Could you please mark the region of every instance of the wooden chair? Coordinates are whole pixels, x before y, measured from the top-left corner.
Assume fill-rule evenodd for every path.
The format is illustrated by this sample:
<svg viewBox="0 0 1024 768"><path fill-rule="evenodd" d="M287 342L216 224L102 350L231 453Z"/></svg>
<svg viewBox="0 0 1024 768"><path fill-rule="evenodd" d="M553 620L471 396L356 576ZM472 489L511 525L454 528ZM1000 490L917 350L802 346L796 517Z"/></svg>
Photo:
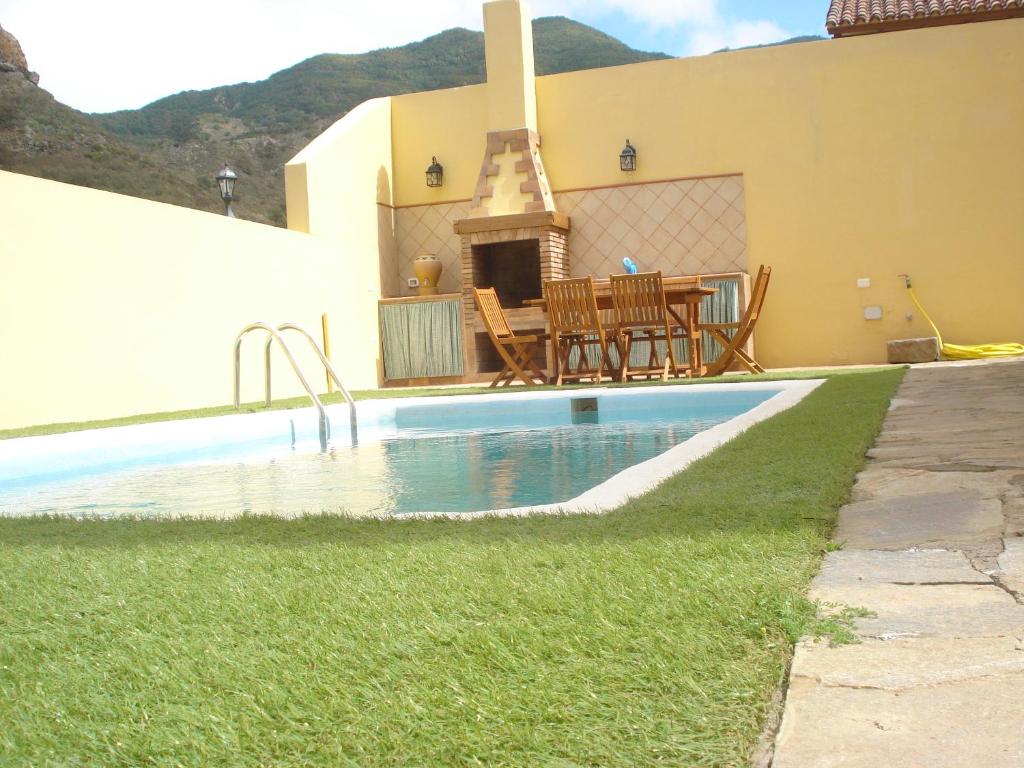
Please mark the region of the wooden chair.
<svg viewBox="0 0 1024 768"><path fill-rule="evenodd" d="M716 361L707 365L707 376L717 376L724 372L736 361L751 373L764 373L764 368L743 349L754 330L761 311L770 279L772 267L762 265L752 288L751 297L746 310L740 321L736 323L699 323L698 330L709 333L723 348L723 353ZM733 331L731 338L725 331Z"/></svg>
<svg viewBox="0 0 1024 768"><path fill-rule="evenodd" d="M555 383L560 386L565 379L581 380L586 378L598 383L605 371L611 378L616 378L617 372L612 364L609 352L609 341L616 343L614 331L606 331L602 323L595 297L593 283L590 277L547 281L544 286L557 374ZM590 364L588 347L597 346L598 359L595 366ZM580 358L575 368L570 368L570 360L573 350L578 350Z"/></svg>
<svg viewBox="0 0 1024 768"><path fill-rule="evenodd" d="M679 375L680 368L676 361L672 341L676 338L685 338L685 330L672 322L667 307L661 271L647 273L610 275L610 284L614 313L615 329L622 354L620 369L620 380L625 383L630 377L659 375L663 381L667 380L670 370L675 377ZM647 367L631 367L630 355L634 342L638 339L649 343L650 348ZM666 349L663 362L659 361L658 342L665 343Z"/></svg>
<svg viewBox="0 0 1024 768"><path fill-rule="evenodd" d="M534 354L543 347L544 337L536 335L516 335L508 324L507 319L494 288L473 288L474 297L491 340L505 364L503 368L491 383L489 387L510 386L517 378L529 386L547 383L547 377L534 361Z"/></svg>

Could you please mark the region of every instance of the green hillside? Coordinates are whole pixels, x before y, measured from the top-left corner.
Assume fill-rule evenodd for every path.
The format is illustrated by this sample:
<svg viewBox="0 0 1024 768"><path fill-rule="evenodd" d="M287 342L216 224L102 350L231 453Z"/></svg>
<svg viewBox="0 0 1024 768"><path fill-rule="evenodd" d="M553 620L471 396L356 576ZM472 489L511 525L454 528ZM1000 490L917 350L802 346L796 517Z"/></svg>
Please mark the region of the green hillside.
<svg viewBox="0 0 1024 768"><path fill-rule="evenodd" d="M311 120L336 119L363 101L377 97L481 83L485 81L483 33L454 28L413 44L352 55L326 54L310 58L261 82L231 85L204 91L189 91L170 96L139 109L95 116L110 130L123 135L169 137L184 141L198 136L201 116L218 115L242 121L250 131L287 131L307 129ZM537 74L547 74L632 63L667 57L663 54L639 52L594 29L562 17L537 19L534 23Z"/></svg>
<svg viewBox="0 0 1024 768"><path fill-rule="evenodd" d="M205 168L200 172L186 163L168 163L162 155L109 132L93 117L76 111L58 102L47 92L33 85L18 72L0 71L0 169L22 173L78 185L212 211L220 210L223 206L210 195L209 173Z"/></svg>
<svg viewBox="0 0 1024 768"><path fill-rule="evenodd" d="M212 178L224 160L241 174L235 209L240 218L279 225L285 224L283 166L295 153L333 122L365 99L483 82L485 77L483 33L454 28L413 44L354 55L321 54L260 81L176 94L136 110L87 115L61 104L17 73L0 72L0 168L214 212L221 209ZM564 18L547 18L534 21L537 72L545 74L665 58L664 54L639 52L596 30Z"/></svg>
<svg viewBox="0 0 1024 768"><path fill-rule="evenodd" d="M221 210L212 178L224 160L241 173L235 212L242 218L279 225L285 224L283 165L312 138L360 102L375 97L479 83L485 80L483 33L454 28L417 43L355 55L326 54L310 58L263 81L174 94L137 110L88 115L65 106L17 72L0 71L0 168L66 182L214 212ZM545 18L534 22L537 70L544 74L664 58L663 54L636 51L597 30L564 18Z"/></svg>

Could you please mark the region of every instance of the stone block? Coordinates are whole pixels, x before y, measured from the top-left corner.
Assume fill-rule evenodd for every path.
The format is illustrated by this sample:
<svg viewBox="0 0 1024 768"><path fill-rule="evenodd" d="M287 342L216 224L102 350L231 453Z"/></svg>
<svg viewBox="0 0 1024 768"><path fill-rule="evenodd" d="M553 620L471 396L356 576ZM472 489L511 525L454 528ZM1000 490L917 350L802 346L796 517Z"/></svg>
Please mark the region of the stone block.
<svg viewBox="0 0 1024 768"><path fill-rule="evenodd" d="M939 343L937 337L924 337L911 339L895 340L887 342L888 359L889 363L901 363L908 364L934 362L938 360L940 352Z"/></svg>
<svg viewBox="0 0 1024 768"><path fill-rule="evenodd" d="M915 687L903 691L823 685L807 678L795 678L790 688L783 722L777 740L773 768L965 768L969 766L991 768L1020 768L1024 763L1024 730L1020 726L1020 703L1019 672L953 681L939 685Z"/></svg>
<svg viewBox="0 0 1024 768"><path fill-rule="evenodd" d="M976 542L999 538L1004 524L1001 501L997 498L986 498L978 490L968 489L876 499L851 503L841 509L835 539L846 542L847 547L880 550L902 550L912 548L944 548L951 544L960 549L965 542Z"/></svg>

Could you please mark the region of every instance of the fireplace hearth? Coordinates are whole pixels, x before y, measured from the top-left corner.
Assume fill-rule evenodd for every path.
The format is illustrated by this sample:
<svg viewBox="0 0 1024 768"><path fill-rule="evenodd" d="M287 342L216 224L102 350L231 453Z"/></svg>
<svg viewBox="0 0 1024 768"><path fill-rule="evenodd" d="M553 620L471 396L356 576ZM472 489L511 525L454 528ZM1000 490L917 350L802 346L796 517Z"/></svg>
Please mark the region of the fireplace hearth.
<svg viewBox="0 0 1024 768"><path fill-rule="evenodd" d="M524 240L475 245L471 246L473 285L479 288L494 288L502 305L506 310L524 307L525 301L542 297L540 250L539 240Z"/></svg>

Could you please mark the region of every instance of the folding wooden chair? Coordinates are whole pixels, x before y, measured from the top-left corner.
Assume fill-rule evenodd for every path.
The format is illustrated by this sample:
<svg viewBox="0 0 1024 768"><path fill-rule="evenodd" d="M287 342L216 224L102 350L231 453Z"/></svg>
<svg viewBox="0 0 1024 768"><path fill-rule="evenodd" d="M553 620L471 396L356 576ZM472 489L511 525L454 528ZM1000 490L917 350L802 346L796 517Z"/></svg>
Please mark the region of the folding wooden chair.
<svg viewBox="0 0 1024 768"><path fill-rule="evenodd" d="M543 347L544 337L536 335L525 335L517 336L510 327L495 290L491 288L473 288L474 297L491 340L505 364L503 368L491 383L489 387L510 386L517 378L529 386L546 383L547 377L534 361L533 355Z"/></svg>
<svg viewBox="0 0 1024 768"><path fill-rule="evenodd" d="M614 331L605 331L598 309L591 277L584 278L547 281L544 286L557 372L556 385L561 385L565 379L577 380L588 379L598 383L606 370L610 377L615 378L617 371L613 366L609 354L609 341L616 342ZM596 346L598 358L595 365L590 364L587 348ZM578 350L579 360L574 368L569 367L573 350Z"/></svg>
<svg viewBox="0 0 1024 768"><path fill-rule="evenodd" d="M685 338L685 331L677 324L672 324L666 302L661 271L645 273L610 275L610 284L614 313L615 329L622 354L619 379L625 383L630 377L659 375L662 380L667 380L670 370L674 376L678 376L680 369L676 362L672 341L676 338ZM630 364L631 351L635 340L647 341L650 347L647 367L635 367ZM663 362L659 360L658 347L659 342L664 343L666 348Z"/></svg>
<svg viewBox="0 0 1024 768"><path fill-rule="evenodd" d="M736 361L751 373L764 373L764 368L743 349L754 330L762 308L771 274L772 267L761 265L752 289L751 297L746 310L740 321L736 323L699 323L698 330L709 333L723 348L723 353L716 361L707 365L707 376L717 376L724 372ZM731 338L725 331L733 331Z"/></svg>

